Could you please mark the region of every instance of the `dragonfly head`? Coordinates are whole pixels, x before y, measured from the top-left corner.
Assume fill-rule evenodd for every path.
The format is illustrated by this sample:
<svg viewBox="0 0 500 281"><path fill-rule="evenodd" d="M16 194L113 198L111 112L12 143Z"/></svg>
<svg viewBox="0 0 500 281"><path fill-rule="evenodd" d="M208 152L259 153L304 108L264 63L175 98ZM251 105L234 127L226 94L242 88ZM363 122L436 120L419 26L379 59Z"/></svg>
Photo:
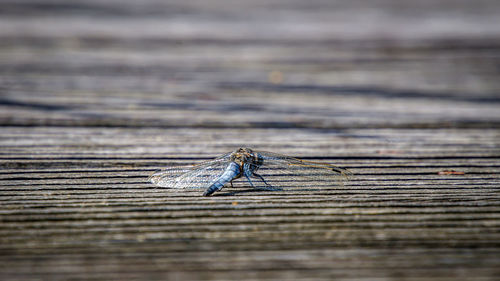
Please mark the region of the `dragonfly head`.
<svg viewBox="0 0 500 281"><path fill-rule="evenodd" d="M248 148L240 148L238 149L232 153L231 157L231 161L235 162L241 165L244 163L254 162L252 161L255 159L255 155L252 149Z"/></svg>

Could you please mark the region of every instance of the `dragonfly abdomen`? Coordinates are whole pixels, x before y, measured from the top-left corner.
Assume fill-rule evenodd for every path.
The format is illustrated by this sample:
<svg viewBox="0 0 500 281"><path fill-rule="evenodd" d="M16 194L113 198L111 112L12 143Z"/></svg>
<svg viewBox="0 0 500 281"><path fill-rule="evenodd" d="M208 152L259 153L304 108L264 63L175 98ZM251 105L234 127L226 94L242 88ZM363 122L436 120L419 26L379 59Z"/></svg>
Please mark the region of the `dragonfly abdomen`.
<svg viewBox="0 0 500 281"><path fill-rule="evenodd" d="M238 177L240 173L240 167L237 163L233 162L231 162L225 170L223 174L205 191L204 196L208 196L215 192L219 190L227 183Z"/></svg>

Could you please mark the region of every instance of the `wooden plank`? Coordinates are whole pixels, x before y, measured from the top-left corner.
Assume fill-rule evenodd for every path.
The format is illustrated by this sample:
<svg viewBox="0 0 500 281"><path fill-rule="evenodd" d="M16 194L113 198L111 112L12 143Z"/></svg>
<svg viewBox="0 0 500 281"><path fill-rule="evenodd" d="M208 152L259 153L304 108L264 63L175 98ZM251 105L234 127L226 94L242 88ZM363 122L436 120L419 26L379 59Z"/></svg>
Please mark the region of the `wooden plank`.
<svg viewBox="0 0 500 281"><path fill-rule="evenodd" d="M6 128L0 145L17 149L17 155L5 154L2 163L6 168L0 174L3 192L0 197L2 225L0 229L2 251L9 254L3 260L3 271L11 278L30 276L16 273L37 264L32 276L63 278L64 273L83 274L78 268L91 268L84 272L112 278L133 278L156 271L157 277L210 278L232 278L237 271L247 278L276 278L285 272L298 278L335 278L383 277L395 268L406 268L404 275L422 278L456 278L461 271L487 278L496 275L500 207L498 151L494 149L497 139L496 130L350 130L343 133L348 136L350 156L342 156L333 147L342 146L345 136L321 131L248 129L239 131L206 129L161 130L157 129L112 129L104 134L97 128L74 128L75 134L65 134L67 128L17 128ZM325 185L307 189L301 188L277 192L258 192L241 183L234 190L226 189L212 198L203 198L200 191L168 190L153 187L146 179L151 172L166 165L194 163L214 155L213 151L227 151L238 137L241 141L257 135L258 144L276 148L284 135L296 137L302 141L280 148L294 152L305 151L318 161L333 161L353 171L355 175L342 185ZM397 137L398 150L369 155L368 149L387 149L387 138ZM226 134L231 142L204 143L213 134ZM474 149L457 154L457 150L474 141L487 149ZM446 276L441 269L445 258L455 259ZM465 175L438 175L441 170L463 171ZM185 142L184 137L196 135L196 142ZM171 145L163 146L164 135L169 137ZM39 257L45 265L32 261L32 257ZM63 143L72 152L55 154L65 149ZM127 153L114 153L125 146ZM417 142L427 148L414 149ZM331 140L330 149L321 150ZM160 148L161 156L153 152Z"/></svg>
<svg viewBox="0 0 500 281"><path fill-rule="evenodd" d="M496 280L500 274L500 155L499 4L492 0L479 0L472 4L454 0L422 1L382 0L368 3L356 1L236 1L230 5L225 1L94 1L32 0L0 3L0 279L5 280L208 280ZM154 187L146 180L155 170L175 165L192 165L242 146L246 146L338 165L354 172L347 182L293 180L285 191L257 191L240 181L208 198L202 197L200 190L174 190Z"/></svg>

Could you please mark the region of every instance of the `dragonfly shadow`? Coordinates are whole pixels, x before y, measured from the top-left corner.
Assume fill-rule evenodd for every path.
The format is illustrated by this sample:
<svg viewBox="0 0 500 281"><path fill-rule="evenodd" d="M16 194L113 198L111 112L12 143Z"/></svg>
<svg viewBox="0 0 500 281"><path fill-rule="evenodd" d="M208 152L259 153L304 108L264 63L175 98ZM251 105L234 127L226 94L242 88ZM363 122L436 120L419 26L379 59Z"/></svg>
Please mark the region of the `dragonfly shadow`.
<svg viewBox="0 0 500 281"><path fill-rule="evenodd" d="M273 188L275 189L256 188L248 188L250 189L237 190L229 191L222 193L216 193L213 195L212 196L214 197L233 196L241 194L251 193L258 192L273 192L280 191L280 192L284 189Z"/></svg>
<svg viewBox="0 0 500 281"><path fill-rule="evenodd" d="M211 196L216 197L223 197L232 196L251 193L256 193L254 192L262 193L277 194L273 192L279 192L279 194L284 194L285 190L297 192L308 192L323 191L326 189L316 188L301 188L285 189L273 188L275 189L255 188L248 188L250 189L235 190L217 193L216 193Z"/></svg>

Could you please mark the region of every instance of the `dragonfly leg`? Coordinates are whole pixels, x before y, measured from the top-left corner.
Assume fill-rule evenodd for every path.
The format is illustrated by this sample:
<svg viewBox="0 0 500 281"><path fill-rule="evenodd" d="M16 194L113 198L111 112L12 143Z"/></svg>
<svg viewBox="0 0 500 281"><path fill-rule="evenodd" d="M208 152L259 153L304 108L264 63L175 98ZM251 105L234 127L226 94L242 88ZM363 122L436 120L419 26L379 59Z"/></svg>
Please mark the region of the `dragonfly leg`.
<svg viewBox="0 0 500 281"><path fill-rule="evenodd" d="M274 186L268 183L265 180L261 175L254 173L253 172L253 177L259 178L266 186L265 188L266 190L275 191L282 190L281 188L277 187Z"/></svg>
<svg viewBox="0 0 500 281"><path fill-rule="evenodd" d="M265 181L265 179L260 175L256 173L253 173L252 176L260 179L266 186L271 187L271 185Z"/></svg>
<svg viewBox="0 0 500 281"><path fill-rule="evenodd" d="M260 167L253 165L253 166L246 164L244 164L243 168L245 177L246 177L250 184L253 188L256 188L252 181L251 181L250 177L257 178L261 180L266 186L266 188L264 189L270 190L274 190L276 189L266 182L262 176L254 172Z"/></svg>
<svg viewBox="0 0 500 281"><path fill-rule="evenodd" d="M251 186L255 188L255 187L250 178L246 173L245 176L250 184Z"/></svg>
<svg viewBox="0 0 500 281"><path fill-rule="evenodd" d="M231 179L230 184L232 189L233 188L233 184Z"/></svg>

